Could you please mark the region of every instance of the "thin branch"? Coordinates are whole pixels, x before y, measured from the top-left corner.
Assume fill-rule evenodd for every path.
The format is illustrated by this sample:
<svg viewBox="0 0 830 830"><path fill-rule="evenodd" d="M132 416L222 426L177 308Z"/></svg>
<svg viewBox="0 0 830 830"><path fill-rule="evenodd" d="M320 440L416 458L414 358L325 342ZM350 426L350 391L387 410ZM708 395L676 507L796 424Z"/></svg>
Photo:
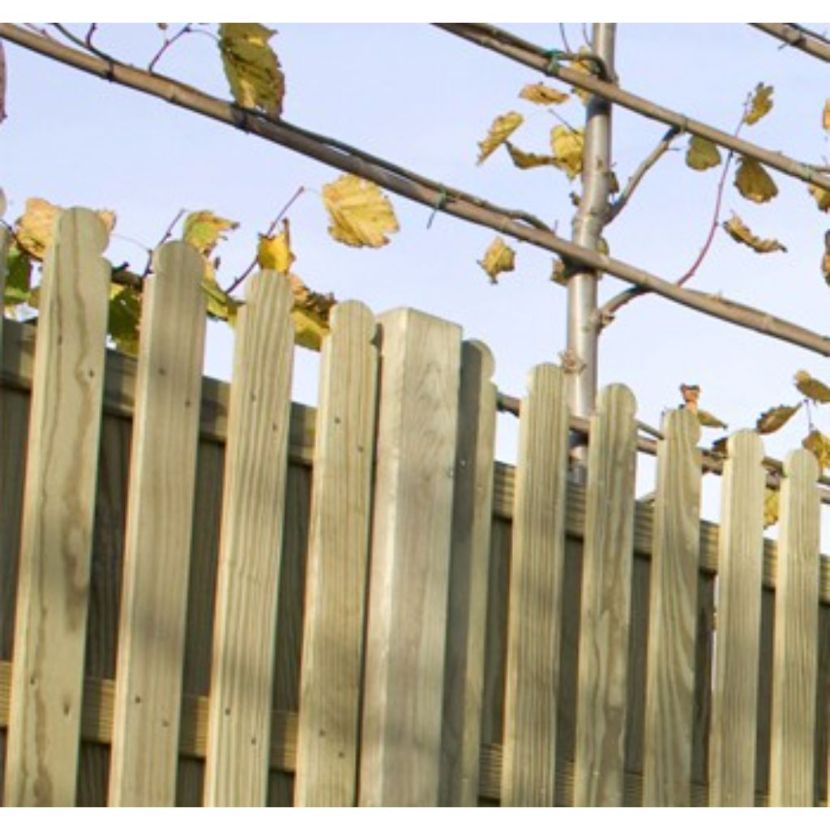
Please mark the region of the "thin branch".
<svg viewBox="0 0 830 830"><path fill-rule="evenodd" d="M148 251L148 255L142 277L146 277L150 272L152 268L153 252L163 245L171 236L175 226L186 212L182 207L177 213L172 221L170 222L161 238L157 243L154 249Z"/></svg>
<svg viewBox="0 0 830 830"><path fill-rule="evenodd" d="M186 23L172 38L165 35L163 44L148 64L148 71L153 72L157 63L172 44L184 35L192 31L193 23Z"/></svg>
<svg viewBox="0 0 830 830"><path fill-rule="evenodd" d="M766 34L776 38L795 48L821 60L830 62L830 42L825 38L802 27L793 24L779 23L751 23L750 25Z"/></svg>
<svg viewBox="0 0 830 830"><path fill-rule="evenodd" d="M573 51L568 41L568 40L564 23L559 23L558 25L561 38L565 49L569 52Z"/></svg>
<svg viewBox="0 0 830 830"><path fill-rule="evenodd" d="M51 23L51 25L61 33L64 37L77 46L93 55L107 61L113 61L112 57L98 49L91 43L91 35L88 33L87 39L81 39L60 23Z"/></svg>
<svg viewBox="0 0 830 830"><path fill-rule="evenodd" d="M89 28L85 36L84 41L87 47L91 51L95 51L95 48L92 42L92 39L98 27L98 23L92 23Z"/></svg>
<svg viewBox="0 0 830 830"><path fill-rule="evenodd" d="M677 127L670 127L657 145L638 167L629 179L623 191L610 207L607 223L613 221L625 207L645 175L668 150L672 142L680 131Z"/></svg>
<svg viewBox="0 0 830 830"><path fill-rule="evenodd" d="M436 23L436 27L517 62L602 97L613 103L646 117L708 140L726 149L756 160L786 175L830 190L830 177L818 173L813 166L751 143L638 96L593 75L567 68L551 58L548 50L518 38L505 30L486 24L454 24Z"/></svg>
<svg viewBox="0 0 830 830"><path fill-rule="evenodd" d="M568 261L615 276L634 285L641 286L674 302L742 327L759 332L825 356L830 356L830 338L764 312L676 286L668 281L637 267L567 241L551 231L539 220L522 211L507 210L443 184L412 173L355 148L222 100L180 82L111 60L103 60L34 34L13 24L0 23L0 37L45 56L96 76L159 98L171 104L219 121L337 168L374 182L387 190L431 208L441 200L441 211L472 223L490 228L558 255Z"/></svg>
<svg viewBox="0 0 830 830"><path fill-rule="evenodd" d="M265 234L266 237L271 236L275 230L278 224L285 216L290 208L306 190L305 186L300 186L279 212L270 225ZM245 271L234 280L225 291L226 294L230 294L240 286L244 280L248 277L255 267L257 263L257 257L255 256Z"/></svg>

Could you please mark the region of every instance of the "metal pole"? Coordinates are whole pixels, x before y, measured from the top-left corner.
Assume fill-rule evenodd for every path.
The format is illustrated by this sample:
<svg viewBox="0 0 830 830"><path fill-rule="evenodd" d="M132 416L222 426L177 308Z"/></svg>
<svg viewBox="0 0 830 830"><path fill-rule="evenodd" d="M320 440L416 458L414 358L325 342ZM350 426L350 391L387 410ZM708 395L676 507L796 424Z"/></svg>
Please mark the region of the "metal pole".
<svg viewBox="0 0 830 830"><path fill-rule="evenodd" d="M584 418L592 415L597 389L597 364L598 330L596 319L598 274L593 271L580 271L573 274L568 281L568 306L567 349L563 356L563 364L571 379L569 399L572 414ZM582 177L582 193L579 206L572 222L572 240L576 243L596 250L605 224L608 202L611 165L611 107L609 102L592 95L587 104ZM616 23L595 23L592 29L593 52L604 61L609 73L613 76L614 47ZM584 462L584 453L577 451L576 458Z"/></svg>

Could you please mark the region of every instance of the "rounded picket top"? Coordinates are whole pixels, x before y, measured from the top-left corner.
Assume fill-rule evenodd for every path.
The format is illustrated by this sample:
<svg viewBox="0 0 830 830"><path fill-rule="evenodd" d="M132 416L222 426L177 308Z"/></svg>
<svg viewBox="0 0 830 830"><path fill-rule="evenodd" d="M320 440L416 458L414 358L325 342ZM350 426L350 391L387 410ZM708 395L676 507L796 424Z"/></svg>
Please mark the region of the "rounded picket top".
<svg viewBox="0 0 830 830"><path fill-rule="evenodd" d="M821 474L821 469L817 459L813 453L804 448L798 448L788 453L784 461L784 475L788 478L809 484L813 484L817 482Z"/></svg>
<svg viewBox="0 0 830 830"><path fill-rule="evenodd" d="M100 216L93 210L82 207L73 207L60 212L56 221L53 247L59 242L75 240L86 248L90 255L100 256L109 245L109 231Z"/></svg>
<svg viewBox="0 0 830 830"><path fill-rule="evenodd" d="M731 459L740 454L744 454L751 458L756 457L759 465L764 457L764 446L763 441L760 435L756 430L747 428L738 431L729 436L727 442L727 458Z"/></svg>
<svg viewBox="0 0 830 830"><path fill-rule="evenodd" d="M701 435L701 426L694 412L686 408L677 408L666 412L663 417L661 429L666 439L672 438L676 440L695 445L699 442Z"/></svg>
<svg viewBox="0 0 830 830"><path fill-rule="evenodd" d="M557 394L565 394L565 375L561 368L554 364L548 362L535 365L528 373L526 382L527 388L527 396L541 394L549 388Z"/></svg>
<svg viewBox="0 0 830 830"><path fill-rule="evenodd" d="M637 403L635 395L626 384L610 384L601 389L597 397L596 412L608 414L615 418L634 418L637 410Z"/></svg>
<svg viewBox="0 0 830 830"><path fill-rule="evenodd" d="M374 339L377 328L377 324L374 314L368 306L359 301L351 300L335 304L332 308L329 319L329 325L332 334L344 331L352 331L356 333L360 333L370 342Z"/></svg>
<svg viewBox="0 0 830 830"><path fill-rule="evenodd" d="M152 273L157 274L173 275L182 274L193 275L188 278L200 281L204 270L204 259L195 247L191 244L182 240L174 240L165 243L154 250L152 257Z"/></svg>
<svg viewBox="0 0 830 830"><path fill-rule="evenodd" d="M482 381L487 381L492 380L495 370L495 359L489 347L483 342L476 339L464 340L462 346L462 350L468 354L474 354L477 359L477 363Z"/></svg>

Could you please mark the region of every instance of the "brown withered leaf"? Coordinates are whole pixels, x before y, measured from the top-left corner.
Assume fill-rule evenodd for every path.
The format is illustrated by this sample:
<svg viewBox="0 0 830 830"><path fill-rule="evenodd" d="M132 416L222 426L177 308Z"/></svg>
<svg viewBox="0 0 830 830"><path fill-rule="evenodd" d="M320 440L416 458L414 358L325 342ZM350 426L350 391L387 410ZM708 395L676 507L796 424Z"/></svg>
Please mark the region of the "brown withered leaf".
<svg viewBox="0 0 830 830"><path fill-rule="evenodd" d="M734 181L735 186L744 198L759 204L768 202L778 194L778 189L773 180L763 167L756 160L745 157L741 157Z"/></svg>
<svg viewBox="0 0 830 830"><path fill-rule="evenodd" d="M750 229L745 225L738 215L733 213L732 217L727 221L723 221L722 226L724 229L734 240L747 246L758 253L768 253L778 251L786 252L787 248L776 239L764 239L754 235Z"/></svg>
<svg viewBox="0 0 830 830"><path fill-rule="evenodd" d="M683 406L696 414L698 410L698 403L701 391L699 385L693 385L681 384L680 390L683 400Z"/></svg>
<svg viewBox="0 0 830 830"><path fill-rule="evenodd" d="M823 110L822 117L822 125L824 130L830 131L830 98L828 98L825 103Z"/></svg>
<svg viewBox="0 0 830 830"><path fill-rule="evenodd" d="M812 184L807 188L815 200L818 207L822 212L826 212L830 211L830 190L825 189Z"/></svg>
<svg viewBox="0 0 830 830"><path fill-rule="evenodd" d="M698 136L692 136L689 143L685 159L687 166L694 170L703 171L713 167L718 166L721 162L721 156L718 147L712 142Z"/></svg>
<svg viewBox="0 0 830 830"><path fill-rule="evenodd" d="M818 461L822 471L830 467L830 438L817 429L813 429L805 438L802 442L802 446L814 454Z"/></svg>
<svg viewBox="0 0 830 830"><path fill-rule="evenodd" d="M713 454L726 458L728 451L727 445L728 441L728 436L724 436L714 441L709 450Z"/></svg>
<svg viewBox="0 0 830 830"><path fill-rule="evenodd" d="M756 430L761 434L770 434L775 432L785 425L801 407L801 402L794 406L780 405L771 408L761 413L756 422Z"/></svg>
<svg viewBox="0 0 830 830"><path fill-rule="evenodd" d="M483 259L477 262L485 271L493 284L497 284L499 275L503 273L515 270L515 252L510 247L506 245L501 237L496 237L485 252Z"/></svg>
<svg viewBox="0 0 830 830"><path fill-rule="evenodd" d="M776 524L779 519L779 506L780 502L779 495L779 491L768 487L765 489L764 506L764 527L765 529Z"/></svg>
<svg viewBox="0 0 830 830"><path fill-rule="evenodd" d="M512 111L496 117L492 124L485 139L478 143L479 149L478 164L482 163L487 158L523 123L524 119L520 113Z"/></svg>
<svg viewBox="0 0 830 830"><path fill-rule="evenodd" d="M799 370L794 377L794 381L797 389L806 397L817 403L830 403L830 388L819 380L813 377L805 370Z"/></svg>
<svg viewBox="0 0 830 830"><path fill-rule="evenodd" d="M824 241L825 249L822 256L821 265L821 270L827 284L830 285L830 230L825 232Z"/></svg>
<svg viewBox="0 0 830 830"><path fill-rule="evenodd" d="M744 117L744 123L751 125L756 123L762 118L771 110L773 105L772 96L774 88L759 82L756 86L748 111Z"/></svg>
<svg viewBox="0 0 830 830"><path fill-rule="evenodd" d="M560 91L549 87L542 83L525 85L519 94L520 98L542 105L552 105L561 104L569 100L570 96L566 93Z"/></svg>
<svg viewBox="0 0 830 830"><path fill-rule="evenodd" d="M548 156L526 152L518 148L508 140L505 144L512 161L514 165L520 169L530 169L542 166L556 166L557 163L553 156Z"/></svg>

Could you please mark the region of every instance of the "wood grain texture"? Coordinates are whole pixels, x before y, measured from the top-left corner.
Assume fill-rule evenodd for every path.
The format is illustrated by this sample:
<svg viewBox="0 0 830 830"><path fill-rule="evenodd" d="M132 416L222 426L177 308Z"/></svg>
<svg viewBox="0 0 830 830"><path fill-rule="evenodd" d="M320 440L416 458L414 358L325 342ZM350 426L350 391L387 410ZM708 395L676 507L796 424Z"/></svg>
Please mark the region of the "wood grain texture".
<svg viewBox="0 0 830 830"><path fill-rule="evenodd" d="M90 563L103 386L110 265L100 256L108 241L104 225L94 212L80 208L64 211L56 224L55 243L47 253L42 284L34 371L15 629L10 722L8 738L4 803L10 806L71 806L75 800Z"/></svg>
<svg viewBox="0 0 830 830"><path fill-rule="evenodd" d="M623 806L624 780L627 668L629 643L636 447L635 400L630 390L620 384L604 388L599 394L589 442L578 681L574 806Z"/></svg>
<svg viewBox="0 0 830 830"><path fill-rule="evenodd" d="M550 363L532 369L528 383L528 395L522 400L509 595L502 780L501 796L503 806L553 806L556 779L555 758L565 533L566 480L568 461L568 416L564 373Z"/></svg>
<svg viewBox="0 0 830 830"><path fill-rule="evenodd" d="M775 614L771 734L770 807L812 806L814 795L814 772L815 696L818 662L818 574L820 529L820 504L816 486L818 466L812 453L802 449L791 453L786 457L781 495L781 513Z"/></svg>
<svg viewBox="0 0 830 830"><path fill-rule="evenodd" d="M279 583L279 557L283 530L293 348L292 297L288 282L274 272L260 272L250 282L247 300L238 317L225 460L225 480L213 643L208 750L205 775L205 806L262 806L266 804L275 629Z"/></svg>
<svg viewBox="0 0 830 830"><path fill-rule="evenodd" d="M5 227L0 227L0 366L3 366L3 346L4 308L4 296L7 277L7 260L8 252L11 240L11 233L9 229Z"/></svg>
<svg viewBox="0 0 830 830"><path fill-rule="evenodd" d="M695 676L695 654L699 560L699 521L701 478L701 454L697 446L701 431L695 415L687 410L676 410L667 414L663 423L664 439L658 445L658 467L651 569L651 593L647 663L643 806L690 806Z"/></svg>
<svg viewBox="0 0 830 830"><path fill-rule="evenodd" d="M492 381L495 364L491 353L485 345L475 340L462 343L458 430L453 512L453 530L448 604L439 803L443 806L475 807L478 803L485 636L492 513L492 501L497 391Z"/></svg>
<svg viewBox="0 0 830 830"><path fill-rule="evenodd" d="M332 315L331 332L324 343L320 371L320 399L317 422L306 587L305 613L294 803L298 806L354 806L357 798L357 774L366 587L368 564L378 356L373 341L377 324L366 306L351 302L336 306Z"/></svg>
<svg viewBox="0 0 830 830"><path fill-rule="evenodd" d="M409 309L390 312L379 318L382 329L381 372L363 713L359 803L363 806L434 806L438 804L445 639L452 526L453 482L458 421L461 340L459 327Z"/></svg>
<svg viewBox="0 0 830 830"><path fill-rule="evenodd" d="M137 373L124 560L124 588L122 597L116 685L115 717L108 801L113 806L174 806L184 651L184 633L194 497L202 369L206 320L205 298L201 286L203 259L196 249L183 242L169 242L154 254L154 273L145 281Z"/></svg>
<svg viewBox="0 0 830 830"><path fill-rule="evenodd" d="M710 802L712 806L753 806L755 785L756 711L758 697L759 649L761 615L764 473L761 463L764 445L756 432L744 430L730 437L722 487L722 522L720 535L718 570L717 640L710 745Z"/></svg>

